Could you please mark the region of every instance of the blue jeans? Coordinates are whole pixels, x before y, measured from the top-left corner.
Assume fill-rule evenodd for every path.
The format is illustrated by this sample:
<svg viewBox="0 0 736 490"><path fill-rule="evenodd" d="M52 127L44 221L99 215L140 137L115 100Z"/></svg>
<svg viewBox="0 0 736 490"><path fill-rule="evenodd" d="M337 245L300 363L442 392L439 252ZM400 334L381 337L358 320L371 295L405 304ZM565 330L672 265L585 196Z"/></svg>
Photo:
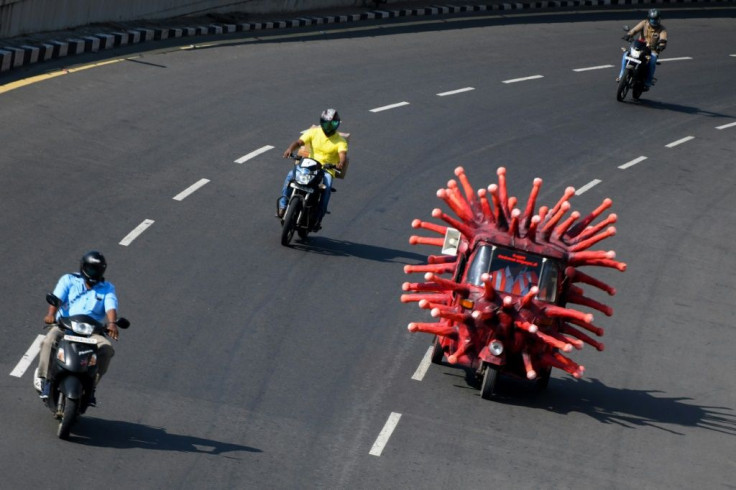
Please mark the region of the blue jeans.
<svg viewBox="0 0 736 490"><path fill-rule="evenodd" d="M333 177L330 173L325 171L324 173L322 182L325 186L322 197L319 219L321 220L327 212L328 203L331 195ZM295 167L287 173L282 189L282 195L279 201L279 208L284 208L288 205L289 184L295 176Z"/></svg>
<svg viewBox="0 0 736 490"><path fill-rule="evenodd" d="M649 67L649 71L647 79L645 83L647 86L651 86L656 68L656 64L658 57L657 53L652 52L650 56ZM619 75L619 79L623 76L625 68L626 62L626 57L629 52L624 52L622 56L621 67Z"/></svg>

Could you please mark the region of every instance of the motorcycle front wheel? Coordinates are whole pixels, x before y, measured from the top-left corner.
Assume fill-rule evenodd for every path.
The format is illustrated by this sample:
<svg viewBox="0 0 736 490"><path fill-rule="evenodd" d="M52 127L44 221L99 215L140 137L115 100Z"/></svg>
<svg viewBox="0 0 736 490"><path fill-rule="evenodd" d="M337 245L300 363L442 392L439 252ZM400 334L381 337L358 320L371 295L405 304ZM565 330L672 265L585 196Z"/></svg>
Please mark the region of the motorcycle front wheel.
<svg viewBox="0 0 736 490"><path fill-rule="evenodd" d="M483 399L490 400L494 398L498 376L498 368L495 366L485 362L485 367L483 372L483 376L480 393Z"/></svg>
<svg viewBox="0 0 736 490"><path fill-rule="evenodd" d="M59 424L57 432L58 437L63 440L68 440L71 428L75 421L77 416L77 409L79 400L74 400L66 397L65 395L61 394L64 398L64 409L63 416Z"/></svg>
<svg viewBox="0 0 736 490"><path fill-rule="evenodd" d="M620 80L617 89L616 97L618 101L623 101L628 93L630 87L632 82L632 75L630 70L627 70Z"/></svg>
<svg viewBox="0 0 736 490"><path fill-rule="evenodd" d="M283 223L281 238L281 244L284 246L288 246L293 237L297 225L297 221L302 209L303 203L302 198L295 198L290 201Z"/></svg>

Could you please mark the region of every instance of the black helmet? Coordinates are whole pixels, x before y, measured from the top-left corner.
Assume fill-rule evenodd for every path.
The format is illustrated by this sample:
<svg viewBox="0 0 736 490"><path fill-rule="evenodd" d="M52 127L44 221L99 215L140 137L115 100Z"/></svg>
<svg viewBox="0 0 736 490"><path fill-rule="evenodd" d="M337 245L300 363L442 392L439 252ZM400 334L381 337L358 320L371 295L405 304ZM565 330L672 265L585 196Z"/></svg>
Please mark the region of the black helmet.
<svg viewBox="0 0 736 490"><path fill-rule="evenodd" d="M104 273L106 269L106 261L103 255L95 250L88 252L82 257L80 267L80 272L87 282L93 285L97 284L99 282L104 281Z"/></svg>
<svg viewBox="0 0 736 490"><path fill-rule="evenodd" d="M322 112L320 119L320 125L324 132L326 136L330 136L335 133L340 124L340 117L335 109L329 108Z"/></svg>
<svg viewBox="0 0 736 490"><path fill-rule="evenodd" d="M658 10L656 9L650 9L648 13L648 21L650 26L654 27L658 27L660 24L660 15Z"/></svg>

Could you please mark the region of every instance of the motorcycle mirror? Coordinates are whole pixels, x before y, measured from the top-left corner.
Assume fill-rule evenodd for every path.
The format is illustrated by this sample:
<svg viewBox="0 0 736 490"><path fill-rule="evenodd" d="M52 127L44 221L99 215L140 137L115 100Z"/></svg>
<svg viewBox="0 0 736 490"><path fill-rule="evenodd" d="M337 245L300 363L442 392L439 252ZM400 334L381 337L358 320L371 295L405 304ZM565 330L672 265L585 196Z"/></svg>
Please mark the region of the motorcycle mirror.
<svg viewBox="0 0 736 490"><path fill-rule="evenodd" d="M126 329L130 327L130 321L125 318L119 318L116 323L118 327L122 329Z"/></svg>
<svg viewBox="0 0 736 490"><path fill-rule="evenodd" d="M47 293L46 298L47 303L58 308L61 304L61 300L51 293Z"/></svg>

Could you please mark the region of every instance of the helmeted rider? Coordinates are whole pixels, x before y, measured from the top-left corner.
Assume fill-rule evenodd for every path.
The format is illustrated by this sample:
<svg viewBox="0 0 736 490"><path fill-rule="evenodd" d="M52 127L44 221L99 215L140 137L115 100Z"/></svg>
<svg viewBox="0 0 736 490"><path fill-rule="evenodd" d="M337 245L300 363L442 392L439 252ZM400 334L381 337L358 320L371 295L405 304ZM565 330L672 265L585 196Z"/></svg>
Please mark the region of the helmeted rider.
<svg viewBox="0 0 736 490"><path fill-rule="evenodd" d="M117 320L118 299L114 285L104 279L104 275L107 265L105 257L99 251L88 251L81 260L79 273L64 274L59 280L52 294L62 302L60 308L50 305L44 320L45 324L55 324L60 316L87 315L102 323L106 323L109 337L117 341L119 334ZM47 378L49 366L51 362L52 348L65 333L57 326L52 326L42 342L38 367L38 376L41 380L41 399L47 399L50 394L50 384ZM97 358L98 371L96 384L107 371L114 351L110 340L102 335L96 334L91 337L96 338L98 347ZM90 396L90 406L96 406L94 391Z"/></svg>
<svg viewBox="0 0 736 490"><path fill-rule="evenodd" d="M651 87L656 67L656 63L660 53L665 49L667 42L667 32L660 20L660 12L656 9L650 9L648 13L647 19L643 20L627 32L626 39L631 40L635 35L639 35L646 40L646 44L651 50L649 65L649 71L645 85L646 91ZM621 70L615 82L619 82L624 72L627 52L624 52L622 59Z"/></svg>
<svg viewBox="0 0 736 490"><path fill-rule="evenodd" d="M339 114L334 108L328 108L321 113L319 126L312 127L306 131L285 150L283 157L287 158L301 146L306 146L309 150L309 158L313 158L323 164L335 164L338 170L342 170L346 164L347 160L348 143L346 138L337 131L341 121ZM331 193L332 180L335 175L335 169L325 169L323 182L325 186L322 197L321 207L316 228L319 229L321 221L326 213ZM290 181L294 178L295 168L292 168L286 176L278 206L278 217L283 219L288 202L288 188Z"/></svg>

